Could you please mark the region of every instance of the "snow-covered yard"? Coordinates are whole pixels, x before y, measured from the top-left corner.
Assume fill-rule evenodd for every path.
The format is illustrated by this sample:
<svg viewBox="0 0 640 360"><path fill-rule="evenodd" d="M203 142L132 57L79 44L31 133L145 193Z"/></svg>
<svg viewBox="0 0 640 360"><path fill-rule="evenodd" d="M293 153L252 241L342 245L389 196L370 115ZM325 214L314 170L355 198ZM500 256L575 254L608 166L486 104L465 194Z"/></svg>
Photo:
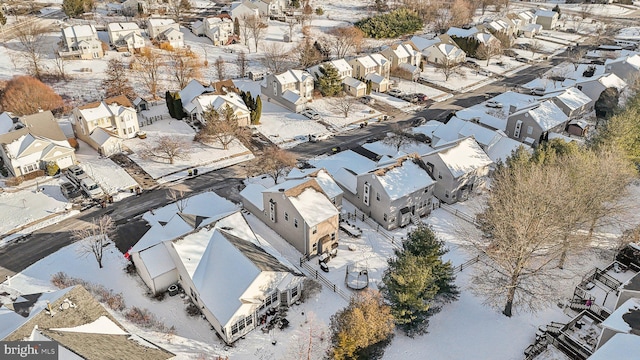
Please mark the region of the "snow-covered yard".
<svg viewBox="0 0 640 360"><path fill-rule="evenodd" d="M408 112L419 110L422 106L414 104L398 98L384 93L375 92L371 92L371 97L378 101L383 102L395 108Z"/></svg>
<svg viewBox="0 0 640 360"><path fill-rule="evenodd" d="M87 174L99 184L106 193L113 195L116 201L131 194L129 190L139 185L124 169L110 159L101 156L92 148L86 143L79 141L80 146L78 151L76 151L76 158L79 164Z"/></svg>
<svg viewBox="0 0 640 360"><path fill-rule="evenodd" d="M226 151L218 144L204 144L192 141L196 131L183 121L172 119L163 119L143 128L147 135L146 139L133 138L124 141L125 146L134 151L129 157L140 166L151 176L155 179L182 172L186 177L186 169L197 168L202 172L214 170L216 165L227 166L254 158L249 150L237 141L231 143ZM158 140L164 135L184 143L184 149L189 158L175 159L173 165L161 159L143 158L138 154L150 146L157 144Z"/></svg>
<svg viewBox="0 0 640 360"><path fill-rule="evenodd" d="M448 93L420 83L397 78L393 78L393 88L399 89L403 92L412 94L421 93L426 95L429 99L437 102L442 101L448 98Z"/></svg>
<svg viewBox="0 0 640 360"><path fill-rule="evenodd" d="M309 107L317 111L320 115L322 121L332 126L333 130L338 131L342 130L352 124L362 122L369 119L378 117L382 115L382 113L367 106L358 101L358 99L352 97L348 97L343 99L321 98L309 103ZM346 118L340 109L342 106L342 101L349 101L352 103L347 115Z"/></svg>

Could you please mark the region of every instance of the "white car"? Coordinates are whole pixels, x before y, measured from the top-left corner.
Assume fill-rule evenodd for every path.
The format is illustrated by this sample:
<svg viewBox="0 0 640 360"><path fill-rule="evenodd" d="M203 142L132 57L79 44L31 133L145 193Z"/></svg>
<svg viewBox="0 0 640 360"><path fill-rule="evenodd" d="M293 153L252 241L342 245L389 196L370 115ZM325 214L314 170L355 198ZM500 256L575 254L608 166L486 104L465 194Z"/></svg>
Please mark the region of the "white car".
<svg viewBox="0 0 640 360"><path fill-rule="evenodd" d="M98 184L90 178L84 178L80 183L80 187L84 193L92 199L97 200L103 198L105 194Z"/></svg>
<svg viewBox="0 0 640 360"><path fill-rule="evenodd" d="M309 119L318 120L320 119L320 117L319 113L312 109L305 109L301 114Z"/></svg>
<svg viewBox="0 0 640 360"><path fill-rule="evenodd" d="M323 133L321 134L314 134L310 136L310 141L312 142L316 142L330 138L332 135L328 133Z"/></svg>
<svg viewBox="0 0 640 360"><path fill-rule="evenodd" d="M398 97L403 94L401 90L397 89L392 89L388 91L388 95L396 97Z"/></svg>
<svg viewBox="0 0 640 360"><path fill-rule="evenodd" d="M490 100L485 103L485 104L487 107L494 108L501 108L504 106L501 103L493 100Z"/></svg>

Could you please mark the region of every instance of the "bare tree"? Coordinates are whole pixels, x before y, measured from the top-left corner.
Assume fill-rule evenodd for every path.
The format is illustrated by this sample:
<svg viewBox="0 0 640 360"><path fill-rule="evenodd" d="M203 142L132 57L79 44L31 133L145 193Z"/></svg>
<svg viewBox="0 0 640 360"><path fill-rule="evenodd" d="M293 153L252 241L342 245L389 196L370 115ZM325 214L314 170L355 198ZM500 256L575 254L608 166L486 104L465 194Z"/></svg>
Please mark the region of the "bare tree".
<svg viewBox="0 0 640 360"><path fill-rule="evenodd" d="M320 360L324 359L330 345L329 336L330 336L329 329L324 323L318 320L313 312L307 312L304 323L300 324L300 328L295 331L293 335L294 342L292 340L290 351L286 351L290 360Z"/></svg>
<svg viewBox="0 0 640 360"><path fill-rule="evenodd" d="M167 0L169 12L173 17L176 23L180 24L184 13L192 9L192 6L189 0Z"/></svg>
<svg viewBox="0 0 640 360"><path fill-rule="evenodd" d="M398 123L393 123L390 127L390 131L387 135L382 141L384 144L392 146L398 151L404 146L413 144L418 143L417 139L411 131L405 127L400 126Z"/></svg>
<svg viewBox="0 0 640 360"><path fill-rule="evenodd" d="M34 77L41 79L42 75L42 67L44 44L44 36L49 30L39 19L31 17L26 19L19 25L21 26L14 27L14 32L18 41L21 45L25 54L25 60L28 64L30 71Z"/></svg>
<svg viewBox="0 0 640 360"><path fill-rule="evenodd" d="M86 256L93 255L97 262L100 268L103 268L103 253L105 248L109 243L109 235L112 234L115 229L115 224L113 220L110 216L105 215L98 218L93 218L88 227L81 229L73 230L73 237L81 243L77 251L82 256Z"/></svg>
<svg viewBox="0 0 640 360"><path fill-rule="evenodd" d="M219 56L214 63L218 80L219 81L225 80L226 74L225 68L226 68L224 59L220 56Z"/></svg>
<svg viewBox="0 0 640 360"><path fill-rule="evenodd" d="M249 30L254 41L255 49L257 53L259 43L265 31L268 26L262 22L259 17L248 17L244 20L245 26L249 26Z"/></svg>
<svg viewBox="0 0 640 360"><path fill-rule="evenodd" d="M494 41L485 44L484 43L479 45L476 52L476 56L481 59L487 60L487 67L489 64L491 59L501 54L502 52L502 47L500 42Z"/></svg>
<svg viewBox="0 0 640 360"><path fill-rule="evenodd" d="M121 95L125 95L129 100L133 101L136 97L135 92L130 84L128 75L124 63L118 58L113 58L108 61L107 68L105 72L105 77L102 83L102 87L105 91L105 95L107 98Z"/></svg>
<svg viewBox="0 0 640 360"><path fill-rule="evenodd" d="M151 96L155 99L157 98L158 85L162 70L165 66L164 62L160 53L148 47L146 47L141 49L139 54L135 59L133 69L141 78Z"/></svg>
<svg viewBox="0 0 640 360"><path fill-rule="evenodd" d="M185 194L183 190L178 190L171 188L170 187L167 197L168 200L175 204L178 211L180 213L184 212L185 209L188 204L189 199L184 197Z"/></svg>
<svg viewBox="0 0 640 360"><path fill-rule="evenodd" d="M356 102L354 98L343 93L341 96L332 98L329 102L331 106L337 110L346 118L349 114Z"/></svg>
<svg viewBox="0 0 640 360"><path fill-rule="evenodd" d="M450 26L462 26L471 22L473 13L470 4L468 0L454 0L449 10L451 14Z"/></svg>
<svg viewBox="0 0 640 360"><path fill-rule="evenodd" d="M65 80L67 79L66 66L66 60L61 56L59 52L54 49L53 51L54 55L54 66L55 64L57 74L60 79Z"/></svg>
<svg viewBox="0 0 640 360"><path fill-rule="evenodd" d="M151 145L141 151L139 155L144 159L151 159L155 158L167 161L171 164L174 164L175 160L180 159L187 160L190 156L190 144L170 136L160 136L155 144L156 145Z"/></svg>
<svg viewBox="0 0 640 360"><path fill-rule="evenodd" d="M238 52L237 57L237 62L239 70L239 76L243 79L246 75L247 70L248 60L244 51L243 52L242 50Z"/></svg>
<svg viewBox="0 0 640 360"><path fill-rule="evenodd" d="M327 40L331 49L335 54L337 58L342 58L354 52L360 51L364 36L363 32L359 29L353 26L341 27L335 28L329 32L330 38Z"/></svg>
<svg viewBox="0 0 640 360"><path fill-rule="evenodd" d="M465 73L460 69L459 64L456 60L446 57L439 63L435 65L441 73L445 76L445 81L448 81L451 76L454 75L465 76Z"/></svg>
<svg viewBox="0 0 640 360"><path fill-rule="evenodd" d="M281 177L282 177L292 168L296 165L297 161L294 154L285 150L281 149L276 146L273 146L266 149L253 163L248 172L253 176L265 174L271 177L274 181L277 184Z"/></svg>
<svg viewBox="0 0 640 360"><path fill-rule="evenodd" d="M200 60L196 54L189 49L175 49L169 56L171 61L173 76L177 83L179 88L182 89L193 79L197 79L201 77L200 67Z"/></svg>
<svg viewBox="0 0 640 360"><path fill-rule="evenodd" d="M249 136L246 128L240 125L238 118L235 114L233 109L226 104L222 109L217 110L212 108L207 109L203 114L205 125L196 135L195 141L205 142L212 141L219 143L226 151L232 142L236 140L243 142L247 141Z"/></svg>
<svg viewBox="0 0 640 360"><path fill-rule="evenodd" d="M537 40L535 40L531 42L529 46L529 50L532 54L532 59L534 58L536 54L540 53L542 49L542 44Z"/></svg>
<svg viewBox="0 0 640 360"><path fill-rule="evenodd" d="M319 64L322 60L322 55L318 49L314 46L312 41L310 38L306 38L303 44L297 47L296 51L299 65L303 68L308 68L315 65Z"/></svg>
<svg viewBox="0 0 640 360"><path fill-rule="evenodd" d="M247 46L249 53L250 53L249 39L251 35L251 28L252 20L248 20L254 17L249 17L245 15L242 19L240 28L244 45Z"/></svg>
<svg viewBox="0 0 640 360"><path fill-rule="evenodd" d="M577 71L580 64L580 62L584 57L586 54L586 49L577 47L574 47L570 49L572 50L567 51L567 59L573 64L574 70L575 71Z"/></svg>
<svg viewBox="0 0 640 360"><path fill-rule="evenodd" d="M284 71L288 68L290 55L288 51L286 51L284 45L278 42L272 42L264 45L262 48L264 55L260 60L261 62L271 73L278 74Z"/></svg>
<svg viewBox="0 0 640 360"><path fill-rule="evenodd" d="M287 17L286 22L288 26L289 30L289 42L293 41L293 30L295 26L295 25L299 23L299 20L295 17Z"/></svg>

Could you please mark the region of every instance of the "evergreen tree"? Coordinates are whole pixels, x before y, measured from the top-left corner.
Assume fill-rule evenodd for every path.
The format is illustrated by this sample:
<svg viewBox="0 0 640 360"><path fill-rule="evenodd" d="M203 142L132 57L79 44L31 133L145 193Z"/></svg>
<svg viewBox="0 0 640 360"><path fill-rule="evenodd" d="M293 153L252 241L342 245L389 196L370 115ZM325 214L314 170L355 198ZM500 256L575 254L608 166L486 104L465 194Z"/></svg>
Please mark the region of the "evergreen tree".
<svg viewBox="0 0 640 360"><path fill-rule="evenodd" d="M172 97L174 105L173 105L175 113L175 118L178 119L183 119L186 115L183 110L181 98L179 92L175 92Z"/></svg>
<svg viewBox="0 0 640 360"><path fill-rule="evenodd" d="M62 8L65 14L69 17L75 17L84 13L90 6L92 2L85 0L63 0Z"/></svg>
<svg viewBox="0 0 640 360"><path fill-rule="evenodd" d="M318 85L318 89L322 94L324 96L336 96L342 92L342 82L340 78L338 71L332 64L326 64L318 68L321 74L317 74L318 79L317 81Z"/></svg>
<svg viewBox="0 0 640 360"><path fill-rule="evenodd" d="M365 81L366 87L366 94L369 95L371 94L372 88L372 81L370 79Z"/></svg>
<svg viewBox="0 0 640 360"><path fill-rule="evenodd" d="M299 0L291 0L290 2L290 6L297 9L300 8L301 5Z"/></svg>
<svg viewBox="0 0 640 360"><path fill-rule="evenodd" d="M561 18L562 14L561 15L561 10L558 4L556 4L554 8L553 7L552 11L558 13L558 18Z"/></svg>
<svg viewBox="0 0 640 360"><path fill-rule="evenodd" d="M260 96L261 95L258 95L255 102L255 110L251 112L251 123L255 125L260 123L261 114L262 108L262 102Z"/></svg>
<svg viewBox="0 0 640 360"><path fill-rule="evenodd" d="M169 113L172 118L176 118L175 113L173 97L170 91L168 89L165 94L165 99L167 107Z"/></svg>
<svg viewBox="0 0 640 360"><path fill-rule="evenodd" d="M0 25L4 26L6 24L7 20L3 12L1 10L0 13Z"/></svg>
<svg viewBox="0 0 640 360"><path fill-rule="evenodd" d="M440 304L456 300L459 292L454 282L453 270L450 262L442 262L442 256L447 252L442 241L438 240L432 230L427 227L421 227L408 234L408 238L403 244L403 248L395 252L396 257L388 261L389 266L382 279L384 285L381 290L387 302L391 304L392 312L396 320L396 324L409 336L425 333L428 322L428 318L440 310Z"/></svg>
<svg viewBox="0 0 640 360"><path fill-rule="evenodd" d="M234 20L234 29L233 31L234 35L239 36L240 36L240 26L239 19L237 16Z"/></svg>

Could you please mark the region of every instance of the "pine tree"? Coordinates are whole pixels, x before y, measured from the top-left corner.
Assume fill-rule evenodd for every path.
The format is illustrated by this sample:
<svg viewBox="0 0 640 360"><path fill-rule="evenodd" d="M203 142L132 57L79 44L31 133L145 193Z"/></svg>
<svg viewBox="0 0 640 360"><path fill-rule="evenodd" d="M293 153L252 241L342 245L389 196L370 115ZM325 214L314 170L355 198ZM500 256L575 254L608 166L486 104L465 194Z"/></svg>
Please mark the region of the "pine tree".
<svg viewBox="0 0 640 360"><path fill-rule="evenodd" d="M170 91L168 89L165 94L165 99L168 110L169 113L172 118L176 118L175 113L173 97Z"/></svg>
<svg viewBox="0 0 640 360"><path fill-rule="evenodd" d="M342 92L342 82L338 71L333 65L329 64L325 64L319 68L321 74L318 74L318 88L323 96L336 96Z"/></svg>
<svg viewBox="0 0 640 360"><path fill-rule="evenodd" d="M388 261L389 265L383 276L383 286L381 290L387 302L391 304L392 312L396 320L396 324L409 336L425 333L428 323L428 318L439 310L441 304L457 299L459 292L454 282L455 279L450 262L443 263L442 257L446 252L443 242L437 239L432 230L427 227L420 227L408 235L408 239L403 244L403 248L395 252L396 257Z"/></svg>
<svg viewBox="0 0 640 360"><path fill-rule="evenodd" d="M183 119L186 115L183 110L181 98L179 92L176 92L172 94L172 96L174 105L173 105L175 113L175 118L178 119Z"/></svg>
<svg viewBox="0 0 640 360"><path fill-rule="evenodd" d="M7 20L3 12L1 10L0 13L0 25L4 26L6 24Z"/></svg>
<svg viewBox="0 0 640 360"><path fill-rule="evenodd" d="M369 78L369 80L366 80L366 94L369 95L371 94L372 88L372 82Z"/></svg>
<svg viewBox="0 0 640 360"><path fill-rule="evenodd" d="M262 102L259 94L256 99L255 106L255 110L251 112L251 123L255 125L260 123L261 114L262 108Z"/></svg>
<svg viewBox="0 0 640 360"><path fill-rule="evenodd" d="M234 29L233 31L234 35L239 36L240 36L240 26L239 19L237 16L234 20Z"/></svg>

